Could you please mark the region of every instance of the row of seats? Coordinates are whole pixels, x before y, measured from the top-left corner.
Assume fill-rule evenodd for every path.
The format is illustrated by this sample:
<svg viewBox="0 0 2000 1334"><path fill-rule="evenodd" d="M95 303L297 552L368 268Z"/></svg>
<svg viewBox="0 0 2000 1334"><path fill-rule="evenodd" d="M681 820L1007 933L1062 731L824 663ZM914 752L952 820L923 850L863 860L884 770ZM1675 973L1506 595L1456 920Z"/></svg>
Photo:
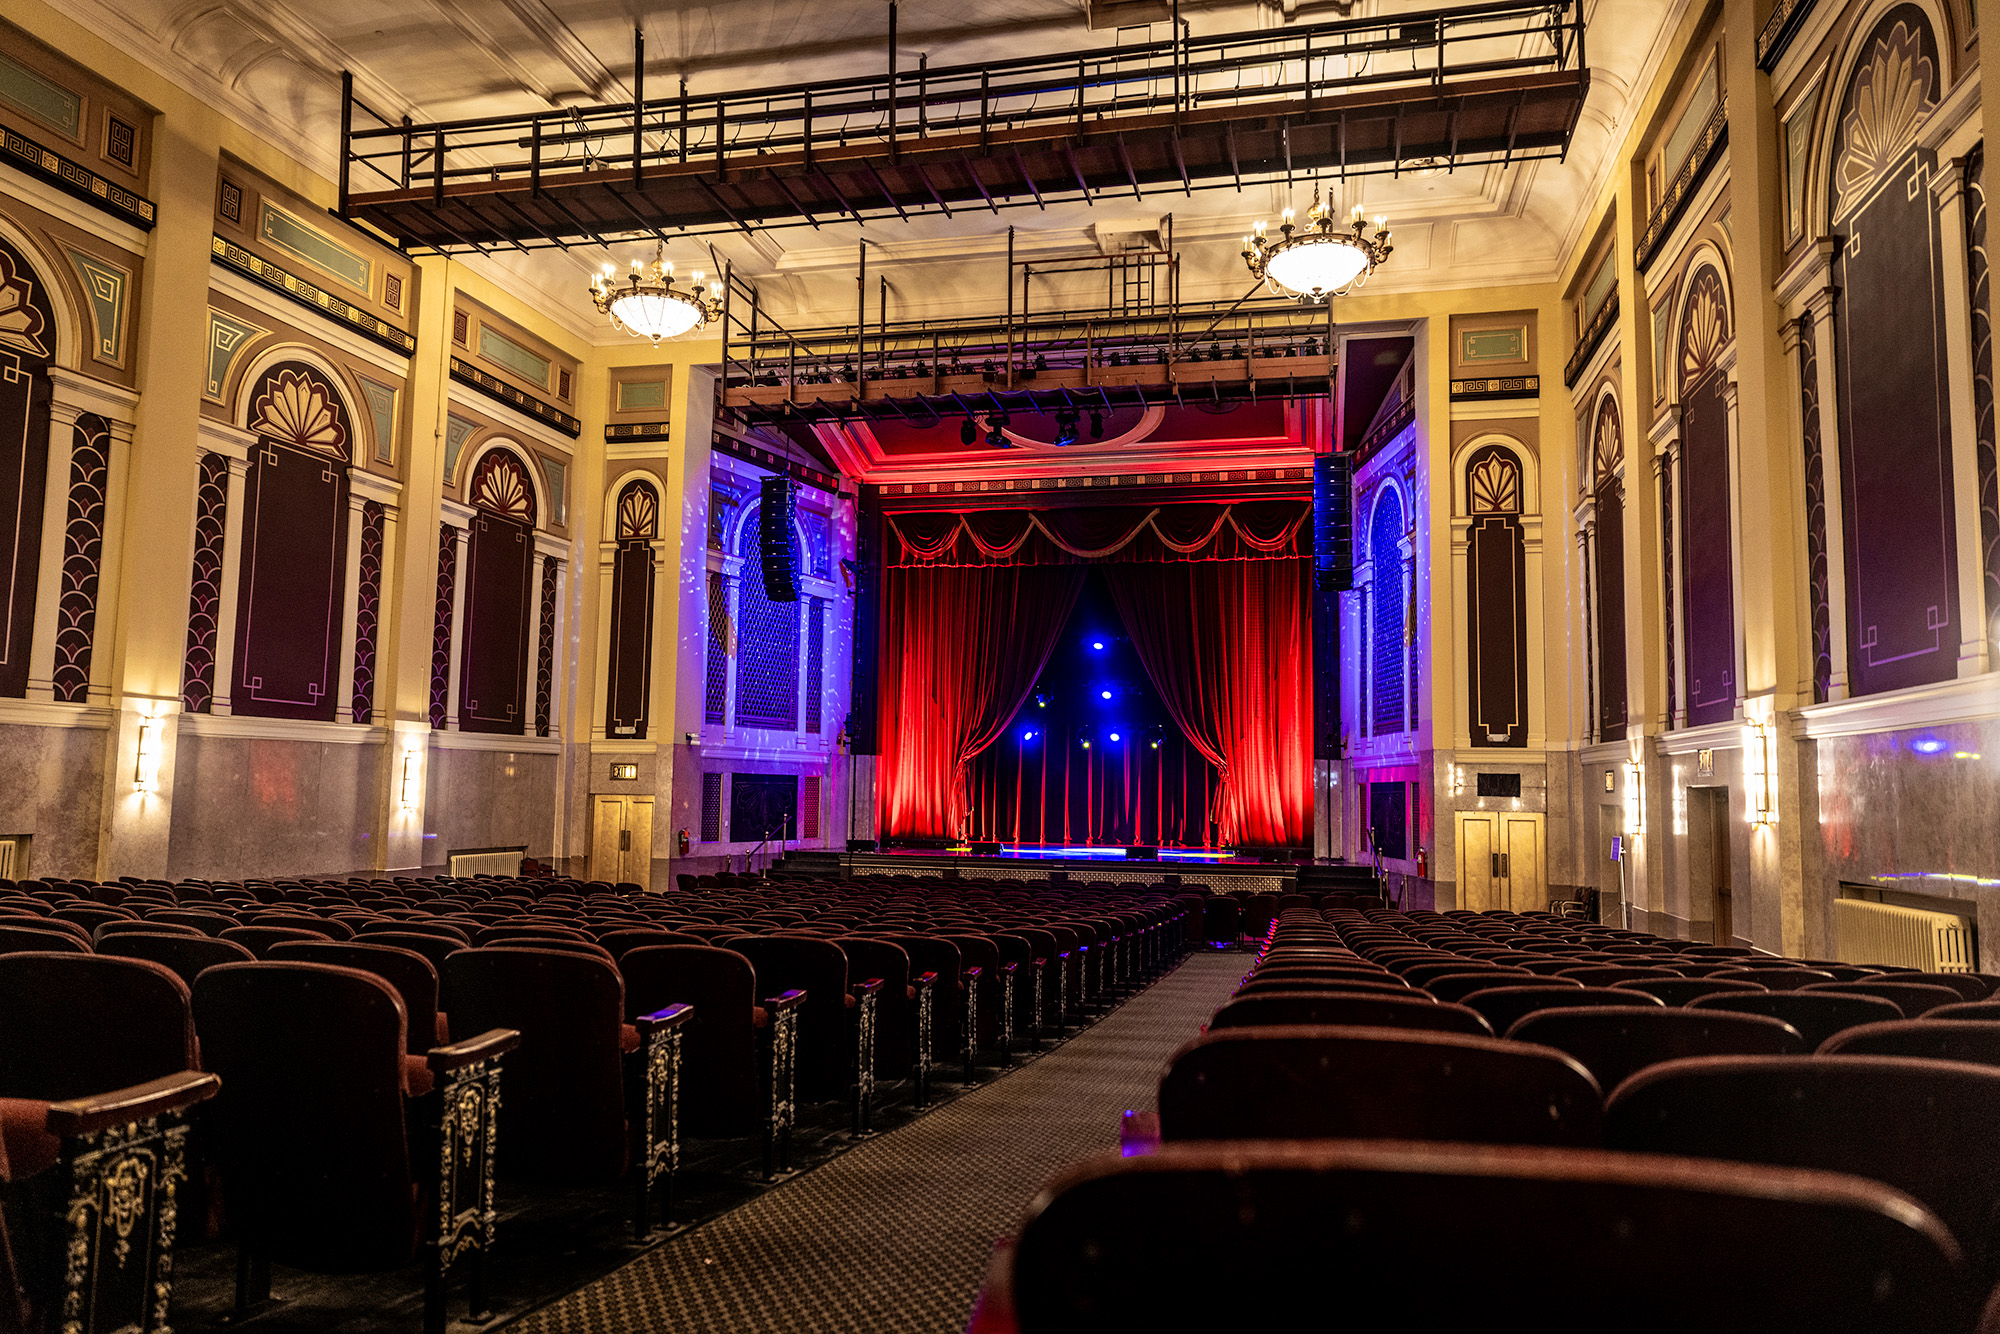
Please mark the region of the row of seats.
<svg viewBox="0 0 2000 1334"><path fill-rule="evenodd" d="M1197 934L1198 910L1160 892L1055 890L1003 896L984 887L753 884L638 895L544 881L129 883L20 882L0 887L0 1108L10 1200L53 1191L64 1143L49 1136L61 1101L194 1072L213 1103L194 1119L186 1170L199 1207L181 1207L183 1220L226 1217L240 1248L238 1303L247 1312L267 1295L270 1262L330 1272L396 1268L423 1248L430 1257L429 1324L442 1328L444 1275L459 1256L469 1261L473 1311L484 1306L478 1265L493 1235L492 1179L629 1186L636 1236L645 1237L660 1193L669 1209L680 1134L763 1138L767 1175L786 1168L797 1102L852 1098L852 1129L868 1131L876 1079L915 1079L923 1098L934 1061L1009 1060L1016 1045L1071 1028L1178 958ZM54 1254L39 1236L26 1245L31 1258ZM79 1047L103 1056L98 1065L70 1059Z"/></svg>
<svg viewBox="0 0 2000 1334"><path fill-rule="evenodd" d="M1178 1280L1196 1269L1256 1276L1258 1319L1280 1324L1322 1316L1335 1292L1343 1313L1446 1329L1515 1322L1562 1330L1600 1327L1606 1320L1647 1330L1970 1330L2000 1275L2000 1151L1989 1132L2000 1110L2000 977L1805 960L1663 938L1545 914L1364 912L1292 906L1280 912L1252 969L1203 1032L1174 1055L1160 1082L1157 1124L1130 1135L1125 1154L1081 1165L1037 1197L1015 1246L1002 1250L973 1324L976 1331L1118 1329L1241 1318L1240 1305ZM1981 1328L2000 1330L2000 1305Z"/></svg>

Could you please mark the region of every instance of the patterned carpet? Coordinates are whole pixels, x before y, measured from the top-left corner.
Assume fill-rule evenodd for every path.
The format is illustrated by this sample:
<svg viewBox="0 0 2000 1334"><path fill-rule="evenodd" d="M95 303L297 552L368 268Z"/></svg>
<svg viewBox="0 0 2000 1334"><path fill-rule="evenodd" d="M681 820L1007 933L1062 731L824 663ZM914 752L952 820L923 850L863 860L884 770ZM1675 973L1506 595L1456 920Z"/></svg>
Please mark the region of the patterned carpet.
<svg viewBox="0 0 2000 1334"><path fill-rule="evenodd" d="M527 1314L507 1327L510 1334L631 1334L664 1329L700 1334L836 1334L947 1334L964 1329L994 1238L1011 1233L1023 1208L1045 1180L1076 1159L1116 1146L1121 1111L1152 1108L1164 1062L1226 998L1250 961L1243 955L1198 955L1075 1039L1022 1068L680 1237L608 1276Z"/></svg>

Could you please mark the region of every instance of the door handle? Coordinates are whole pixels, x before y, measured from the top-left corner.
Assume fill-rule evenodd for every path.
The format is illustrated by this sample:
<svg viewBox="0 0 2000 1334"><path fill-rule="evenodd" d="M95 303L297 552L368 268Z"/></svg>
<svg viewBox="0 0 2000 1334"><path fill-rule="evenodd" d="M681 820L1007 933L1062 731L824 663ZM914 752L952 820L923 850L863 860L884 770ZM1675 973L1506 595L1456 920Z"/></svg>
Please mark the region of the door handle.
<svg viewBox="0 0 2000 1334"><path fill-rule="evenodd" d="M1494 853L1490 855L1490 875L1495 878L1500 877L1500 854Z"/></svg>
<svg viewBox="0 0 2000 1334"><path fill-rule="evenodd" d="M621 830L620 834L619 851L629 851L631 846L629 830Z"/></svg>
<svg viewBox="0 0 2000 1334"><path fill-rule="evenodd" d="M1499 874L1504 878L1510 878L1510 854L1503 853L1499 854L1500 864L1500 870Z"/></svg>

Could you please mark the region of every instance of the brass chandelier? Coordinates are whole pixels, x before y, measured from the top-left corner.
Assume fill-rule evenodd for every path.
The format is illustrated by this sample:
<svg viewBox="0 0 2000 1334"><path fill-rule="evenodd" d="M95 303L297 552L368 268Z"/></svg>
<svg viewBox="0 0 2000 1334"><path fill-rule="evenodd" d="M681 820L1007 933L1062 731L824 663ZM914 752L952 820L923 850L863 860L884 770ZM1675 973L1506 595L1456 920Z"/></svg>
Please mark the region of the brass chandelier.
<svg viewBox="0 0 2000 1334"><path fill-rule="evenodd" d="M615 327L632 336L649 339L653 344L690 332L721 317L721 282L711 281L705 294L701 270L692 272L690 287L676 287L671 263L664 259L663 245L656 245L656 254L650 265L634 260L625 281L616 281L610 265L592 279L590 290L595 305Z"/></svg>
<svg viewBox="0 0 2000 1334"><path fill-rule="evenodd" d="M1251 272L1275 292L1296 297L1307 304L1322 304L1334 296L1344 296L1361 284L1393 251L1385 218L1377 218L1372 236L1357 204L1345 226L1336 223L1316 188L1304 226L1294 223L1294 210L1285 208L1278 241L1268 240L1265 223L1259 220L1252 235L1245 237L1243 256Z"/></svg>

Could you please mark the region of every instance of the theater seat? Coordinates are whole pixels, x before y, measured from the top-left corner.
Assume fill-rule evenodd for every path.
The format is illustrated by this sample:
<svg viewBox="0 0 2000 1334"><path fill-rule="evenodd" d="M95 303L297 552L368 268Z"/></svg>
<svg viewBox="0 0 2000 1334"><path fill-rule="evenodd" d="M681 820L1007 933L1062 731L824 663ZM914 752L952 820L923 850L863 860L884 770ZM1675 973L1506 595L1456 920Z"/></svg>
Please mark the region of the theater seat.
<svg viewBox="0 0 2000 1334"><path fill-rule="evenodd" d="M1713 1055L1804 1055L1804 1038L1785 1022L1768 1016L1655 1006L1556 1008L1539 1010L1520 1019L1504 1035L1511 1041L1536 1043L1569 1053L1591 1072L1603 1090L1614 1090L1638 1070L1670 1060Z"/></svg>
<svg viewBox="0 0 2000 1334"><path fill-rule="evenodd" d="M1226 1028L1213 1031L1179 1049L1159 1087L1161 1130L1165 1140L1374 1137L1506 1143L1588 1145L1596 1141L1601 1113L1600 1090L1585 1069L1565 1054L1549 1048L1439 1032L1330 1026L1320 1027Z"/></svg>
<svg viewBox="0 0 2000 1334"><path fill-rule="evenodd" d="M201 970L224 963L252 961L255 956L245 947L235 942L201 936L155 935L148 933L110 935L100 945L98 953L106 956L145 959L164 965L178 975L191 990Z"/></svg>
<svg viewBox="0 0 2000 1334"><path fill-rule="evenodd" d="M1936 1213L1964 1246L1975 1277L1990 1285L2000 1266L1995 1233L1996 1205L2000 1205L2000 1140L1992 1132L2000 1120L2000 1070L1960 1062L1863 1055L1819 1055L1807 1057L1718 1056L1667 1062L1639 1072L1615 1091L1606 1108L1604 1143L1610 1148L1855 1173L1905 1191Z"/></svg>
<svg viewBox="0 0 2000 1334"><path fill-rule="evenodd" d="M1835 1033L1854 1026L1904 1018L1896 1004L1878 997L1835 993L1815 989L1785 992L1727 993L1700 997L1687 1003L1687 1008L1698 1010L1715 1009L1767 1015L1783 1020L1800 1032L1810 1050L1815 1050Z"/></svg>
<svg viewBox="0 0 2000 1334"><path fill-rule="evenodd" d="M1895 1190L1855 1177L1774 1167L1543 1148L1341 1142L1168 1145L1150 1156L1098 1158L1064 1173L1032 1203L1017 1245L999 1253L971 1328L979 1334L1148 1334L1163 1330L1312 1329L1479 1331L1598 1334L1608 1328L1710 1334L1935 1334L1964 1328L1972 1312L1959 1247L1937 1217Z"/></svg>
<svg viewBox="0 0 2000 1334"><path fill-rule="evenodd" d="M1309 991L1244 993L1221 1007L1210 1021L1210 1030L1244 1027L1309 1026L1359 1026L1420 1029L1485 1037L1495 1036L1485 1019L1477 1012L1461 1005L1440 1003L1414 991L1407 998L1371 992Z"/></svg>

